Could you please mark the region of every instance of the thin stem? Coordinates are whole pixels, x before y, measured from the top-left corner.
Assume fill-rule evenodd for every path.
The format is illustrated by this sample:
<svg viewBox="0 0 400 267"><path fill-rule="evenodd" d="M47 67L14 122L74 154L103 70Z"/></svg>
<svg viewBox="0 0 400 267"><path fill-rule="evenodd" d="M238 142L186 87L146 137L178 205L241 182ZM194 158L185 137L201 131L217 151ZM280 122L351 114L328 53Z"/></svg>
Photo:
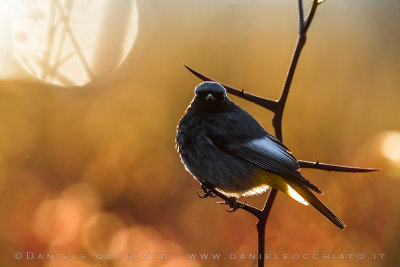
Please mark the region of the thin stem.
<svg viewBox="0 0 400 267"><path fill-rule="evenodd" d="M299 34L296 46L289 68L282 92L281 96L277 104L272 121L273 126L275 131L276 138L283 142L282 123L283 113L289 92L293 79L296 68L303 48L306 42L306 34L307 30L304 25L304 17L303 2L302 0L298 0L299 18ZM259 219L257 224L258 238L258 243L259 251L263 250L265 255L265 230L267 221L278 191L272 187L268 196L264 207L262 211L264 219ZM258 263L259 267L264 267L264 256L261 256ZM310 24L315 13L315 9L314 12L309 12L312 17L308 16L307 20Z"/></svg>
<svg viewBox="0 0 400 267"><path fill-rule="evenodd" d="M250 101L267 109L274 112L276 108L277 101L257 96L252 94L246 93L243 89L241 90L235 88L218 82L219 83L226 89L228 93L229 93L247 100ZM217 81L193 69L185 65L184 65L189 71L199 78L204 81L212 81L217 82Z"/></svg>
<svg viewBox="0 0 400 267"><path fill-rule="evenodd" d="M310 26L313 19L318 6L318 5L322 3L323 2L319 2L315 0L314 0L311 7L310 12L305 22L304 27L304 31L307 32Z"/></svg>
<svg viewBox="0 0 400 267"><path fill-rule="evenodd" d="M299 19L299 35L302 35L302 31L304 30L304 13L303 2L302 0L298 0Z"/></svg>
<svg viewBox="0 0 400 267"><path fill-rule="evenodd" d="M273 100L253 95L254 94L245 93L244 90L240 90L230 86L217 81L216 80L205 75L185 65L186 68L199 78L204 81L214 81L219 83L225 87L228 92L239 97L250 101L256 104L264 107L269 110L274 111L278 105L278 101ZM306 161L302 160L298 160L301 168L311 168L329 171L350 172L366 172L377 171L380 169L372 168L366 168L345 166L315 162Z"/></svg>
<svg viewBox="0 0 400 267"><path fill-rule="evenodd" d="M281 95L278 101L273 100L253 95L227 85L221 83L229 93L250 101L263 107L275 113L272 120L276 138L283 142L282 125L282 121L284 109L301 52L306 42L306 34L311 24L319 4L317 0L313 0L312 6L306 19L304 20L303 0L298 0L299 12L299 33L297 43L292 58ZM258 267L263 267L265 260L265 240L266 224L278 191L274 188L271 188L262 211L254 207L237 201L236 203L243 206L240 207L258 218L257 226L258 240ZM312 168L331 171L352 172L366 172L377 171L378 169L352 167L328 164L316 162L302 161L300 159L299 163L302 168ZM229 204L235 204L235 200L222 194L213 188L208 188L211 192L223 199ZM204 81L217 81L192 69L185 65L185 67L195 75Z"/></svg>
<svg viewBox="0 0 400 267"><path fill-rule="evenodd" d="M277 189L273 188L271 188L264 206L263 210L261 211L262 215L261 217L258 217L257 227L258 237L258 267L262 267L264 266L265 258L265 240L266 224L271 210L277 194L278 193Z"/></svg>
<svg viewBox="0 0 400 267"><path fill-rule="evenodd" d="M299 164L301 168L312 168L316 169L329 171L346 172L369 172L378 171L381 169L373 168L368 168L352 167L348 166L336 165L331 164L321 163L317 160L316 162L312 162L308 161L298 160Z"/></svg>
<svg viewBox="0 0 400 267"><path fill-rule="evenodd" d="M245 203L240 202L233 199L225 195L218 191L214 188L211 187L206 184L201 184L206 187L208 187L206 188L217 196L224 200L228 203L233 205L235 203L241 206L241 209L245 210L258 218L262 215L260 210L252 206Z"/></svg>
<svg viewBox="0 0 400 267"><path fill-rule="evenodd" d="M266 226L266 222L265 220L261 220L259 219L256 225L258 238L258 267L264 267L265 257L265 242ZM265 240L262 242L260 242L260 240Z"/></svg>
<svg viewBox="0 0 400 267"><path fill-rule="evenodd" d="M272 121L276 134L276 138L283 142L282 127L282 120L284 108L286 103L289 92L293 79L294 75L301 52L305 44L306 40L305 34L298 37L296 46L291 62L287 75L282 93L280 98L277 104L277 107L274 113L273 122Z"/></svg>

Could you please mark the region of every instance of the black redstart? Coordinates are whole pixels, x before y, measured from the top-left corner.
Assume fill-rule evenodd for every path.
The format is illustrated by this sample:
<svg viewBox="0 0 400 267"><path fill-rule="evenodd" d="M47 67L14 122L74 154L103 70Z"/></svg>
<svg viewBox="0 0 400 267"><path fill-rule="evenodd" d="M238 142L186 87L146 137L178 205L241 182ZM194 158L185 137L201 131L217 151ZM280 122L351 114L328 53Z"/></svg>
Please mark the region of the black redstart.
<svg viewBox="0 0 400 267"><path fill-rule="evenodd" d="M310 204L337 226L342 229L345 227L344 223L319 200L310 190L321 193L320 189L302 176L298 162L286 146L266 131L251 115L231 101L226 94L225 88L217 82L204 82L196 87L194 97L178 125L176 140L177 148L185 168L200 182L212 186L221 193L233 197L248 196L262 193L271 187L278 189L298 201L306 205Z"/></svg>

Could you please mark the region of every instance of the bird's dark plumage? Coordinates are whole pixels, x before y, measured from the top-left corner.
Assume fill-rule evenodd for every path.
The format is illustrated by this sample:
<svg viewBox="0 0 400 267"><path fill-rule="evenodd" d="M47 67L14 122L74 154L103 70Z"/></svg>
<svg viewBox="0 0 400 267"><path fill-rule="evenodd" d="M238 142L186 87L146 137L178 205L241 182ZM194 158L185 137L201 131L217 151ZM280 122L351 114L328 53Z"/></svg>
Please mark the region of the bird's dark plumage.
<svg viewBox="0 0 400 267"><path fill-rule="evenodd" d="M263 192L270 186L276 186L288 194L289 188L293 189L310 203L339 227L343 228L344 224L321 202L308 189L321 193L321 190L301 175L298 163L287 147L269 133L248 113L232 102L227 96L224 87L217 83L211 82L204 82L195 88L195 96L178 125L176 141L181 158L187 170L198 180L213 185L218 190L228 195L234 196L249 195ZM264 171L264 178L260 178L260 170Z"/></svg>

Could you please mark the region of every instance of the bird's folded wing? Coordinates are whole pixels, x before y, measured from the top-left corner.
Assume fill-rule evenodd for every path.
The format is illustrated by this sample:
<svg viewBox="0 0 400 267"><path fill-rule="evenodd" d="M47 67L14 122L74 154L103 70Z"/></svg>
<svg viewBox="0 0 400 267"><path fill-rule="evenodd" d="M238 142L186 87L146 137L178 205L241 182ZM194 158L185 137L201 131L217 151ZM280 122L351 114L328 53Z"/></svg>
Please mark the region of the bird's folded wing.
<svg viewBox="0 0 400 267"><path fill-rule="evenodd" d="M274 137L268 135L255 139L248 140L229 138L223 135L218 135L214 134L208 135L208 137L217 147L226 152L246 160L265 170L270 171L276 174L299 184L302 184L316 192L321 193L320 189L302 176L299 170L299 165L297 161L288 149Z"/></svg>

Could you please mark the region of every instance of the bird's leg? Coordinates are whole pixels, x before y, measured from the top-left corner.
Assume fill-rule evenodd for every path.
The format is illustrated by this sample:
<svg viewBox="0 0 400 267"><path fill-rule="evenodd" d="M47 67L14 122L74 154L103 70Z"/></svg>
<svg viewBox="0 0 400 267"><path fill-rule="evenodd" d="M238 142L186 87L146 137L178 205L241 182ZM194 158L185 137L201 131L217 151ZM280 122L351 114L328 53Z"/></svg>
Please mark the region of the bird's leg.
<svg viewBox="0 0 400 267"><path fill-rule="evenodd" d="M200 194L197 192L198 197L200 198L215 197L217 196L213 194L213 193L209 187L203 184L201 185L201 189L202 189L204 193L202 194Z"/></svg>
<svg viewBox="0 0 400 267"><path fill-rule="evenodd" d="M234 212L239 209L243 207L246 204L241 202L240 202L234 197L230 197L231 201L226 200L223 202L218 202L219 204L223 204L227 205L232 209L230 210L226 210L229 212Z"/></svg>

